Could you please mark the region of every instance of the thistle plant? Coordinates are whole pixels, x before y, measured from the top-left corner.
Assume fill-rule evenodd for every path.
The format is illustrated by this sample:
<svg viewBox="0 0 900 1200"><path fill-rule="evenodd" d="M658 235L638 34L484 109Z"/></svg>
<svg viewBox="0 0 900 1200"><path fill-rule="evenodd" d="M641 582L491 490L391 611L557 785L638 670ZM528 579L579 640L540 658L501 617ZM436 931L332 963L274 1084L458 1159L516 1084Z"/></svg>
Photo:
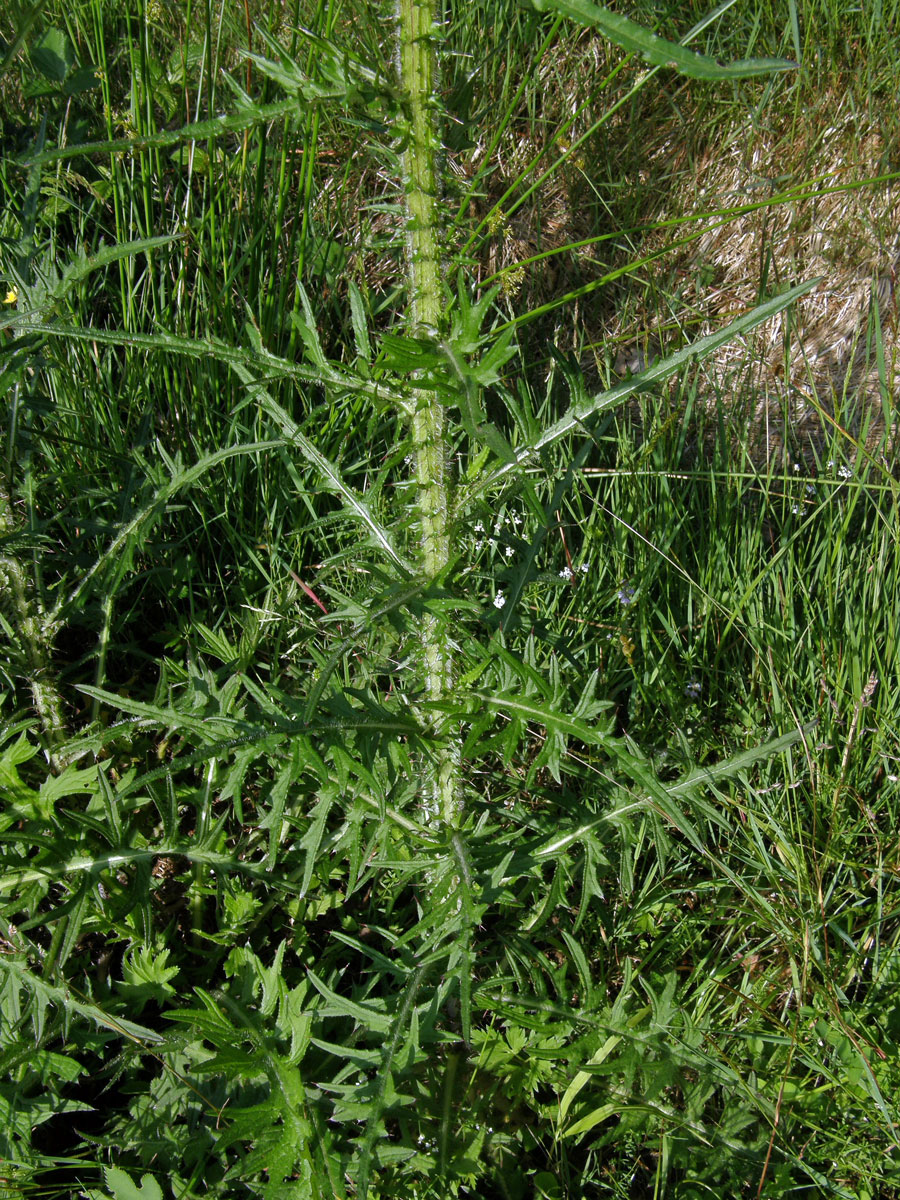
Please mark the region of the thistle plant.
<svg viewBox="0 0 900 1200"><path fill-rule="evenodd" d="M610 282L614 271L530 308L486 268L480 238L508 232L523 195L575 159L581 145L665 70L710 83L783 76L780 58L721 64L688 48L713 17L676 44L585 0L541 0L534 11L501 9L522 78L461 68L480 23L462 8L440 29L434 4L401 0L389 27L373 5L344 27L336 6L310 6L286 27L278 5L255 25L209 9L164 45L161 13L145 4L122 49L99 4L61 29L16 29L4 67L28 41L54 79L42 128L4 162L3 269L23 303L0 317L7 386L27 388L27 421L10 419L3 634L28 650L9 674L0 744L1 1151L21 1194L170 1197L498 1196L863 1194L896 1181L897 923L883 882L896 863L888 811L867 789L891 769L891 728L869 659L897 649L894 624L883 639L852 620L854 587L895 594L896 527L879 489L845 477L820 544L787 520L774 551L769 510L753 507L741 480L683 468L684 430L669 423L639 452L611 428L630 398L663 395L715 349L786 309L813 284L761 291L759 305L610 386L592 386L567 354L541 343L548 317ZM533 49L561 60L585 36L607 39L649 64L579 130L563 118L553 167L537 151L498 198L493 154L540 89ZM821 663L841 662L831 712L845 707L854 751L834 749L842 718L821 713ZM34 501L28 530L13 528L16 498ZM53 665L53 705L30 688ZM510 278L554 255L539 248ZM66 136L79 103L80 139ZM854 788L853 819L837 816Z"/></svg>

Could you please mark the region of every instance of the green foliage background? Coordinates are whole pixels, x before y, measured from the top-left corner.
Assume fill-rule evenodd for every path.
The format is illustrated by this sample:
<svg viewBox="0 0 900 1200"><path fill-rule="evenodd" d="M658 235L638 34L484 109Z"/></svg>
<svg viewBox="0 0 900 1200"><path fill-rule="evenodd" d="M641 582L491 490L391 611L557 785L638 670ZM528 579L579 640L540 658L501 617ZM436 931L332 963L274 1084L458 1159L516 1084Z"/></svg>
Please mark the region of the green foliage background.
<svg viewBox="0 0 900 1200"><path fill-rule="evenodd" d="M894 8L849 15L819 4L721 6L714 21L642 7L628 16L677 43L697 20L689 57L585 5L447 4L425 41L441 72L426 105L439 146L417 146L408 81L397 76L395 13L378 4L156 5L15 4L0 21L2 106L0 388L4 396L0 786L0 1193L11 1196L511 1197L892 1196L899 1194L897 719L898 520L890 441L873 450L835 430L830 456L798 473L733 467L740 428L698 404L698 364L713 347L785 308L811 285L760 291L759 307L631 380L611 380L608 360L588 370L559 333L630 264L611 243L641 220L641 194L619 186L604 122L626 105L633 145L676 84L702 138L731 110L792 105L848 79L847 45L865 47L851 83L861 104L888 105ZM491 276L497 243L540 176L561 180L578 151L595 159L581 211L600 258L581 276L557 247ZM438 149L441 290L429 317L407 258L413 157ZM494 177L511 133L524 150L516 185L498 196ZM426 556L430 494L447 531L444 560ZM573 69L585 39L596 45L596 74ZM650 437L628 422L636 398L650 414ZM674 420L655 401L675 379ZM451 779L450 803L435 804L435 778ZM433 418L427 456L414 421Z"/></svg>

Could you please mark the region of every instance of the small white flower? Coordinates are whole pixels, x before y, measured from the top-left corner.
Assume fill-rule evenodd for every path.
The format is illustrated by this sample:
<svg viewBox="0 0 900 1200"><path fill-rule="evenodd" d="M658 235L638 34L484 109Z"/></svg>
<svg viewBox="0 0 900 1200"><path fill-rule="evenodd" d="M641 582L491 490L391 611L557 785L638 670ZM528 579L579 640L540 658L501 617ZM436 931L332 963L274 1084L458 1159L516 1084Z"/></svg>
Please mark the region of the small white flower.
<svg viewBox="0 0 900 1200"><path fill-rule="evenodd" d="M569 582L573 577L573 573L571 569L566 565L559 573L559 578Z"/></svg>
<svg viewBox="0 0 900 1200"><path fill-rule="evenodd" d="M503 608L506 603L506 597L502 592L498 592L493 599L493 606L499 610Z"/></svg>
<svg viewBox="0 0 900 1200"><path fill-rule="evenodd" d="M794 473L799 473L801 470L801 464L797 463L794 463L793 468Z"/></svg>
<svg viewBox="0 0 900 1200"><path fill-rule="evenodd" d="M483 522L479 520L475 523L474 528L474 532L479 533L484 532L484 527Z"/></svg>
<svg viewBox="0 0 900 1200"><path fill-rule="evenodd" d="M507 558L511 558L514 554L514 548L511 546L506 546L504 552L504 553Z"/></svg>
<svg viewBox="0 0 900 1200"><path fill-rule="evenodd" d="M686 686L684 690L684 694L688 699L695 700L699 699L702 691L702 687L699 681L693 678Z"/></svg>
<svg viewBox="0 0 900 1200"><path fill-rule="evenodd" d="M512 524L517 527L521 526L523 522L523 518L517 514L514 514L511 518Z"/></svg>
<svg viewBox="0 0 900 1200"><path fill-rule="evenodd" d="M846 480L851 478L853 473L851 468L844 464L842 464L838 471L838 475L842 478Z"/></svg>
<svg viewBox="0 0 900 1200"><path fill-rule="evenodd" d="M806 484L806 494L810 496L815 496L815 488L813 484Z"/></svg>
<svg viewBox="0 0 900 1200"><path fill-rule="evenodd" d="M587 573L589 569L589 565L587 562L583 562L578 569L583 573Z"/></svg>

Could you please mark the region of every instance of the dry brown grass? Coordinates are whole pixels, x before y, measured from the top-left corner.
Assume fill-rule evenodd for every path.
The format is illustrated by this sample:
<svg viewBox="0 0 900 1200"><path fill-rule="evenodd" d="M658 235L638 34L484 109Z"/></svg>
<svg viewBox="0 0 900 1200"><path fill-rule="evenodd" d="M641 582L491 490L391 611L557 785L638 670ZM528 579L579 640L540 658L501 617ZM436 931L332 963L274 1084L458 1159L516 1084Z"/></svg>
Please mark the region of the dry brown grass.
<svg viewBox="0 0 900 1200"><path fill-rule="evenodd" d="M624 99L645 71L599 39L582 33L558 46L552 62L541 67L539 104L524 105L495 138L488 127L478 145L448 157L455 195L447 197L447 214L468 197L457 246L469 230L482 227L466 254L478 282L499 278L512 316L564 301L535 331L536 346L551 339L564 351L580 351L590 382L602 384L614 366L635 360L630 350L657 336L665 353L720 327L783 287L818 276L823 282L800 303L698 366L702 407L749 424L747 445L756 463L779 456L811 463L838 437L848 458L857 456L856 442L879 455L889 452L900 373L895 276L900 265L900 189L891 177L900 162L900 136L883 113L870 112L839 85L806 101L770 99L765 111L697 96L687 84L660 75L644 91ZM389 206L396 198L384 177L370 171L353 207L360 225L343 229L356 272L375 293L388 294L396 278L402 233ZM637 268L595 288L605 278L637 261ZM597 125L604 108L616 110Z"/></svg>
<svg viewBox="0 0 900 1200"><path fill-rule="evenodd" d="M748 338L731 342L702 366L709 399L730 398L735 414L750 419L750 451L756 461L777 454L799 458L823 455L834 434L844 438L848 456L860 441L871 451L884 452L890 443L898 385L898 329L895 278L900 262L900 190L889 176L897 157L897 143L889 144L881 123L832 98L779 126L751 127L749 120L725 130L719 144L696 159L689 179L655 215L657 226L643 241L643 254L663 253L673 239L671 221L690 219L698 238L672 255L680 284L666 311L649 311L641 305L623 309L612 330L616 338L632 338L648 328L659 328L664 347L675 347L717 328L781 287L820 276L821 284L793 309L774 318Z"/></svg>

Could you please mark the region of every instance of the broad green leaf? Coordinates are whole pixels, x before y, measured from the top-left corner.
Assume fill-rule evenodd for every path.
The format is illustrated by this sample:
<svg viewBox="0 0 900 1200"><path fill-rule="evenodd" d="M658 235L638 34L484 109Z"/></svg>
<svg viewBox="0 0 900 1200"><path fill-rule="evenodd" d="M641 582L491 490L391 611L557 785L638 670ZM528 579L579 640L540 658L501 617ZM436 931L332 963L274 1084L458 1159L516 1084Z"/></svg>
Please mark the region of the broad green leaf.
<svg viewBox="0 0 900 1200"><path fill-rule="evenodd" d="M602 1105L578 1121L565 1131L565 1137L574 1137L581 1133L586 1132L622 1110L624 1104L614 1102ZM581 1071L575 1080L579 1082L579 1088L572 1096L572 1100L583 1085L580 1080L585 1073Z"/></svg>
<svg viewBox="0 0 900 1200"><path fill-rule="evenodd" d="M28 739L24 730L14 743L6 745L0 753L0 828L4 828L18 819L49 815L49 811L38 793L21 779L17 768L20 764L28 761L36 755L38 749Z"/></svg>
<svg viewBox="0 0 900 1200"><path fill-rule="evenodd" d="M52 27L38 37L30 48L30 57L35 67L50 81L59 84L64 82L75 61L74 49L67 35L60 29Z"/></svg>
<svg viewBox="0 0 900 1200"><path fill-rule="evenodd" d="M76 69L68 76L63 85L63 95L72 96L80 95L95 88L100 86L100 72L97 66L85 66Z"/></svg>
<svg viewBox="0 0 900 1200"><path fill-rule="evenodd" d="M591 1072L581 1070L577 1073L561 1099L559 1111L559 1120L563 1123L571 1105L581 1091L591 1078ZM610 1035L589 1061L590 1066L597 1066L603 1062L622 1041L622 1035ZM574 1131L566 1130L566 1136L570 1135ZM598 1120L607 1119L602 1116Z"/></svg>
<svg viewBox="0 0 900 1200"><path fill-rule="evenodd" d="M114 1200L163 1200L163 1192L153 1176L147 1173L142 1176L140 1186L135 1184L127 1172L117 1167L105 1166L104 1171L105 1182Z"/></svg>
<svg viewBox="0 0 900 1200"><path fill-rule="evenodd" d="M95 1112L94 1106L84 1102L52 1095L25 1096L13 1093L15 1098L12 1104L2 1090L0 1094L0 1139L12 1131L27 1143L33 1130L60 1114L69 1114L74 1121L77 1114ZM4 1200L25 1200L22 1192L15 1191L10 1194L4 1187ZM3 1184L7 1182L6 1177L0 1177ZM9 1166L4 1160L4 1169Z"/></svg>

